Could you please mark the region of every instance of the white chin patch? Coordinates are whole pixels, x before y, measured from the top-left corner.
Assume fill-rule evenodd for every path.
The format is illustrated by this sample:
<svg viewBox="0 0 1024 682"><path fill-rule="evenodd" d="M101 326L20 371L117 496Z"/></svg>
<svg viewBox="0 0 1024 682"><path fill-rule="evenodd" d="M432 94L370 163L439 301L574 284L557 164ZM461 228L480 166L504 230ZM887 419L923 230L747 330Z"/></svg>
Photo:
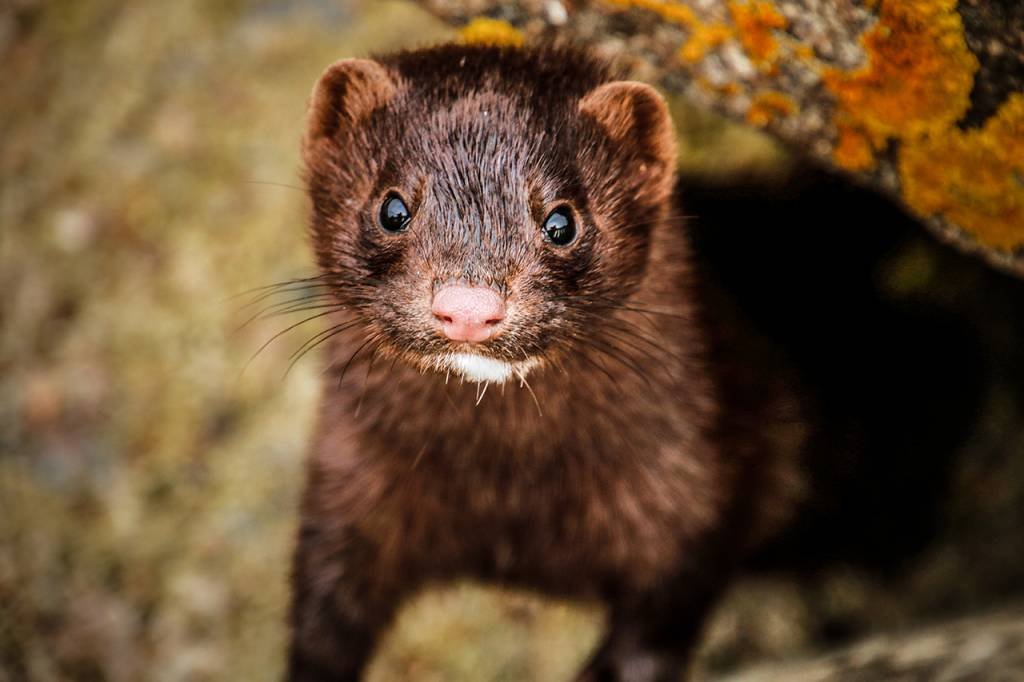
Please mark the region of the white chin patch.
<svg viewBox="0 0 1024 682"><path fill-rule="evenodd" d="M523 362L511 363L471 353L455 353L440 358L438 365L457 374L466 380L479 383L502 383L514 377L521 379L536 363L531 360Z"/></svg>

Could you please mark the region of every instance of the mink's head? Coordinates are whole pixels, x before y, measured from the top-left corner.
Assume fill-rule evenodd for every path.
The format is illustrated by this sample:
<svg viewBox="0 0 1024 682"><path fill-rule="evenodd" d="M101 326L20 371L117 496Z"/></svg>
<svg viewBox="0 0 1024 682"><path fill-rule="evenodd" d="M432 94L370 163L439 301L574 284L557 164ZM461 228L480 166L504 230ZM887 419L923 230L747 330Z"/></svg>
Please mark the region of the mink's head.
<svg viewBox="0 0 1024 682"><path fill-rule="evenodd" d="M612 80L605 65L575 50L450 46L395 55L378 61L355 59L336 62L320 77L311 99L303 151L312 206L312 236L322 274L382 353L395 355L422 368L454 373L476 382L502 381L579 352L639 284L647 266L652 231L670 199L675 161L674 138L666 105L654 89L640 83Z"/></svg>

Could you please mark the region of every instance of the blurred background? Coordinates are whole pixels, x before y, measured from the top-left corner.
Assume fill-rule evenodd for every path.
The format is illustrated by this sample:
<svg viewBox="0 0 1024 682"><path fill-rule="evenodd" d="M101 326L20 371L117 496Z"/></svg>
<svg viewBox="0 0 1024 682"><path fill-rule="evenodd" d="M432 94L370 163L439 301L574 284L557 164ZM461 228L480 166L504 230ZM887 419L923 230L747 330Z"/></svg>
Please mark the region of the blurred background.
<svg viewBox="0 0 1024 682"><path fill-rule="evenodd" d="M318 392L318 362L311 355L285 377L290 355L307 336L284 334L248 361L276 333L298 319L253 319L247 290L310 273L298 155L306 95L320 71L333 60L459 37L410 2L338 0L8 1L0 4L0 525L0 680L272 680L283 670L288 567L304 453ZM724 283L780 338L802 339L813 370L831 382L829 367L856 367L864 380L845 398L887 419L913 422L920 437L888 442L883 458L834 513L869 507L872 522L850 542L806 552L813 529L773 549L729 596L711 624L700 667L710 676L759 661L803 655L862 635L989 609L1024 599L1024 363L1021 347L1024 301L1022 284L941 247L885 202L795 164L768 139L675 102L696 238ZM373 666L372 680L566 680L596 640L603 620L600 609L465 585L426 594L404 610ZM868 361L849 364L852 337L844 325L872 331ZM909 374L887 349L899 345L919 359ZM891 523L900 531L876 543L871 535ZM807 336L825 318L833 336ZM892 375L907 383L892 391L885 380Z"/></svg>

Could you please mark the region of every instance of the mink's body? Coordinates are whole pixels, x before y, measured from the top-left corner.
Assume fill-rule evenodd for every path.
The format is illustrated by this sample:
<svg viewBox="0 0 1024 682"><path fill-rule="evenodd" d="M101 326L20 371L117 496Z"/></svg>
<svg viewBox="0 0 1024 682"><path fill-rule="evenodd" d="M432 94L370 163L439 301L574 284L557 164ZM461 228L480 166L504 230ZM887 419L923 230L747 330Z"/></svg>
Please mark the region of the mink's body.
<svg viewBox="0 0 1024 682"><path fill-rule="evenodd" d="M675 159L672 129L663 101L649 87L614 80L605 66L575 51L445 47L371 61L343 61L326 71L313 95L305 152L313 208L312 235L322 273L318 284L339 308L310 464L295 562L290 680L356 680L401 601L426 584L471 578L608 602L611 629L580 680L669 680L683 668L709 608L744 555L787 517L798 489L793 456L804 436L795 406L770 365L735 359L742 339L729 338L690 263L684 224L671 206ZM448 290L500 297L500 314L483 328L484 341L466 343L437 306L439 291ZM554 208L570 215L579 232L564 246L541 234ZM379 208L397 196L411 216L392 231Z"/></svg>

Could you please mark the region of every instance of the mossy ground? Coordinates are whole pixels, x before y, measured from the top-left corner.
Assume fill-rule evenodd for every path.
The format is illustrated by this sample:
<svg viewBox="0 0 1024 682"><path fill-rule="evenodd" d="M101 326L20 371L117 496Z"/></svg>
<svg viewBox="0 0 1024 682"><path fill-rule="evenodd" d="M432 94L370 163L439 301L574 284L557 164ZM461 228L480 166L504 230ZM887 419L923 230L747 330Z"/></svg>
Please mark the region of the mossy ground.
<svg viewBox="0 0 1024 682"><path fill-rule="evenodd" d="M2 189L2 372L0 400L0 669L11 679L275 679L281 669L287 565L303 454L318 390L315 361L281 378L296 337L272 345L242 372L247 358L283 323L280 318L233 331L246 318L234 293L309 272L297 153L306 97L319 72L336 58L444 36L444 29L404 4L372 3L373 12L331 2L26 3L5 16Z"/></svg>
<svg viewBox="0 0 1024 682"><path fill-rule="evenodd" d="M336 58L431 42L453 35L409 3L247 0L220 3L93 0L63 3L21 0L0 13L0 99L0 430L0 680L272 680L283 668L287 572L304 451L317 396L317 362L306 360L284 378L289 355L306 336L284 336L246 366L249 356L286 322L279 318L238 327L247 317L237 293L309 272L297 155L306 95L319 72ZM601 620L598 611L465 586L425 596L403 614L374 665L374 680L563 680L595 641ZM728 658L738 651L791 652L805 646L810 615L792 583L767 578L739 589L717 620L710 657ZM757 167L777 157L764 143L698 117L683 126L705 138L712 133L724 141L717 151L687 142L687 160L721 175L729 157ZM839 605L871 603L875 588L858 577L838 576L825 596Z"/></svg>

